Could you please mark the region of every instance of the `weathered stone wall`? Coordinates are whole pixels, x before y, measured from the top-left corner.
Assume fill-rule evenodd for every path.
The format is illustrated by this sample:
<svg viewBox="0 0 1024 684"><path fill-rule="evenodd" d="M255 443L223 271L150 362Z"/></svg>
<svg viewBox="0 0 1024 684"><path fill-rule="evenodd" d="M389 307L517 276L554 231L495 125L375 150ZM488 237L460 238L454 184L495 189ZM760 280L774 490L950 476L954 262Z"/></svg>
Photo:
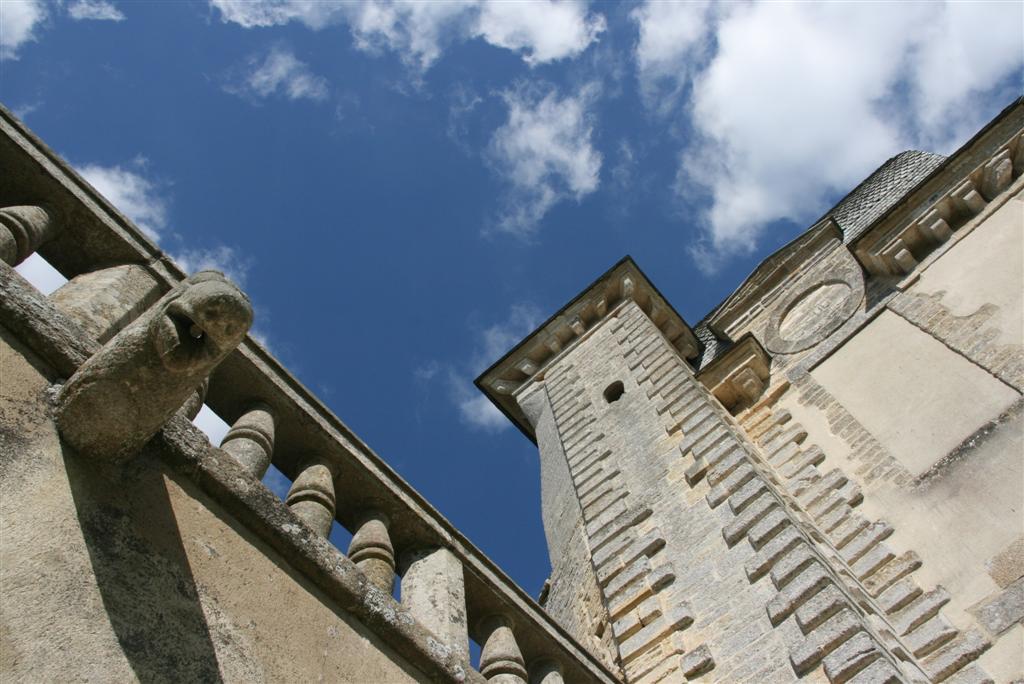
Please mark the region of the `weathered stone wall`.
<svg viewBox="0 0 1024 684"><path fill-rule="evenodd" d="M0 400L0 587L0 672L13 681L285 681L401 682L428 681L383 641L333 602L187 479L168 469L150 447L127 469L78 456L61 443L50 414L47 392L56 374L0 326L0 376L4 388Z"/></svg>
<svg viewBox="0 0 1024 684"><path fill-rule="evenodd" d="M1007 681L1024 676L1024 515L1024 426L1021 375L1024 341L1021 318L1024 289L1024 207L1020 180L992 199L989 206L901 282L867 287L870 296L855 330L844 331L810 354L775 365L774 392L739 418L766 451L787 489L800 499L811 483L833 481L855 493L817 504L816 523L842 556L860 540L857 580L878 606L880 617L930 678L941 679L959 670L960 675Z"/></svg>

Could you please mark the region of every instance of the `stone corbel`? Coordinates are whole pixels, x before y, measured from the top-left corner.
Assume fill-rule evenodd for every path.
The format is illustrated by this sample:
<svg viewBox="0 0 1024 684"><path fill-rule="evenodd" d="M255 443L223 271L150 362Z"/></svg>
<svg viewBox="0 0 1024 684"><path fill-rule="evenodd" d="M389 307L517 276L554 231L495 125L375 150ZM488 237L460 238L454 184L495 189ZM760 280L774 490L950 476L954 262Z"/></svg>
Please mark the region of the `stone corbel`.
<svg viewBox="0 0 1024 684"><path fill-rule="evenodd" d="M757 402L769 385L771 357L753 336L749 334L744 336L729 350L696 376L732 414L736 414Z"/></svg>

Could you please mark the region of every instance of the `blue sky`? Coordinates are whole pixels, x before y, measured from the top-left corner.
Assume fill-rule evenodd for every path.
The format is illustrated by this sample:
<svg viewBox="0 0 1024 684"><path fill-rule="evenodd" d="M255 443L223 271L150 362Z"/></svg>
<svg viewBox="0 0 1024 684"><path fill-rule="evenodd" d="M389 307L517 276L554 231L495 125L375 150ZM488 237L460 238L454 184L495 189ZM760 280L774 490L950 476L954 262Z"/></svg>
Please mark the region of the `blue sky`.
<svg viewBox="0 0 1024 684"><path fill-rule="evenodd" d="M0 99L187 269L221 268L242 284L257 306L256 334L309 388L530 593L536 594L549 571L540 517L538 463L534 447L482 400L470 382L478 373L624 254L631 254L683 316L693 324L741 282L762 257L795 236L888 157L908 147L949 153L1022 91L1022 3L899 3L767 4L522 2L454 3L202 1L142 2L0 0ZM37 261L22 268L44 288L56 285Z"/></svg>

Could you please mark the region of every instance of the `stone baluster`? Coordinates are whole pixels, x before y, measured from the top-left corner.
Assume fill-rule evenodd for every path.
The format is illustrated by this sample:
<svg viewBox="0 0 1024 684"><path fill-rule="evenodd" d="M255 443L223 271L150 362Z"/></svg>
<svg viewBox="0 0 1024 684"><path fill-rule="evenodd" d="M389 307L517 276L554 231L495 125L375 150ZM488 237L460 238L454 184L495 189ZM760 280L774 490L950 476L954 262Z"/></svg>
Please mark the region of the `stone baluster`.
<svg viewBox="0 0 1024 684"><path fill-rule="evenodd" d="M481 621L479 630L481 637L480 673L493 684L527 684L527 673L524 659L514 636L511 621L503 615L492 615Z"/></svg>
<svg viewBox="0 0 1024 684"><path fill-rule="evenodd" d="M19 264L36 251L38 247L52 237L56 230L56 224L52 211L40 206L12 206L0 209L0 259L12 266Z"/></svg>
<svg viewBox="0 0 1024 684"><path fill-rule="evenodd" d="M437 548L421 549L402 555L401 601L411 614L427 627L447 646L467 663L470 658L465 595L464 574L462 563L447 548Z"/></svg>
<svg viewBox="0 0 1024 684"><path fill-rule="evenodd" d="M220 447L248 470L258 479L262 479L270 465L272 459L275 434L275 418L269 406L262 402L255 402L242 416L238 418L222 440Z"/></svg>
<svg viewBox="0 0 1024 684"><path fill-rule="evenodd" d="M334 482L334 469L323 459L312 459L304 467L294 481L286 498L286 503L292 511L316 532L320 536L325 538L329 536L336 512L336 500Z"/></svg>
<svg viewBox="0 0 1024 684"><path fill-rule="evenodd" d="M187 417L190 421L195 419L199 412L200 412L205 401L209 386L209 378L204 378L200 384L185 402L179 410L179 412Z"/></svg>
<svg viewBox="0 0 1024 684"><path fill-rule="evenodd" d="M350 543L348 556L363 572L372 583L386 593L391 594L393 589L395 564L394 550L388 533L389 519L380 511L373 510L364 514Z"/></svg>
<svg viewBox="0 0 1024 684"><path fill-rule="evenodd" d="M160 298L163 290L156 278L143 266L136 264L126 264L77 275L50 295L51 302L63 313L77 322L84 332L101 343L105 343L133 320L142 314Z"/></svg>
<svg viewBox="0 0 1024 684"><path fill-rule="evenodd" d="M565 682L561 665L555 660L548 658L544 658L531 664L530 671L530 684L563 684Z"/></svg>
<svg viewBox="0 0 1024 684"><path fill-rule="evenodd" d="M211 372L243 339L252 321L252 307L247 297L220 273L202 272L181 282L145 313L130 324L81 365L61 389L56 400L56 423L64 440L81 454L91 457L122 461L136 453L182 406Z"/></svg>

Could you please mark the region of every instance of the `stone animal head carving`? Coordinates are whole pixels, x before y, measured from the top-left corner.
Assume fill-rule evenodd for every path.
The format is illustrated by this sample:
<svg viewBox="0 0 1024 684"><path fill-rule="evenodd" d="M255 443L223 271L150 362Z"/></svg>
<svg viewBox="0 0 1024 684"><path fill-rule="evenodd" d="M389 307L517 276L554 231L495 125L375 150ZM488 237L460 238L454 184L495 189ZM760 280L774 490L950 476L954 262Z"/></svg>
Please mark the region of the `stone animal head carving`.
<svg viewBox="0 0 1024 684"><path fill-rule="evenodd" d="M182 281L159 301L110 340L81 366L62 388L57 398L56 419L62 438L83 455L111 460L123 460L137 452L190 397L217 365L242 341L252 322L252 307L247 297L220 273L207 270Z"/></svg>

